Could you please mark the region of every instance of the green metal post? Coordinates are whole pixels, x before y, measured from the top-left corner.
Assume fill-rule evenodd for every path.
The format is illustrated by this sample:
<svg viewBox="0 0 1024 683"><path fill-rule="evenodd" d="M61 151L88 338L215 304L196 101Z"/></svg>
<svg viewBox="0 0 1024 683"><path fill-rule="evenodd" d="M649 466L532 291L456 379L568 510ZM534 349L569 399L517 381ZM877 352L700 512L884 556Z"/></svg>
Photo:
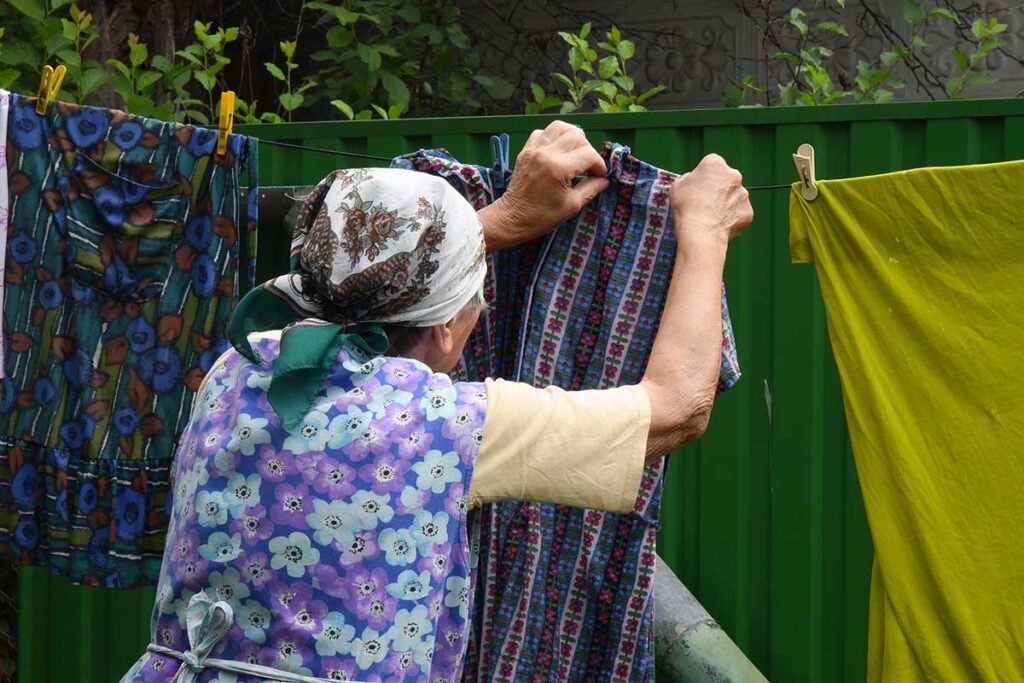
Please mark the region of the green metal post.
<svg viewBox="0 0 1024 683"><path fill-rule="evenodd" d="M655 574L654 598L655 602L655 632L656 658L659 680L667 680L672 683L764 683L768 681L729 637L662 559L658 556Z"/></svg>

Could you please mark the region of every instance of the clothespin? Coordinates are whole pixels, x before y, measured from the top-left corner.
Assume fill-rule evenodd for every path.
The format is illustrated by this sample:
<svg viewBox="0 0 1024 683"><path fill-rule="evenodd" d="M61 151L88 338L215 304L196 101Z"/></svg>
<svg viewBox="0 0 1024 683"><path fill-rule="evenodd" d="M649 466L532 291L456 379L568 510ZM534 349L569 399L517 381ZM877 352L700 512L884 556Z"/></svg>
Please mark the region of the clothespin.
<svg viewBox="0 0 1024 683"><path fill-rule="evenodd" d="M491 136L490 141L493 167L495 171L495 185L496 189L500 190L504 189L505 179L505 174L509 168L510 146L510 139L507 133Z"/></svg>
<svg viewBox="0 0 1024 683"><path fill-rule="evenodd" d="M800 145L793 157L801 184L801 196L808 201L812 201L816 199L818 195L818 189L816 185L814 147L809 144L805 143Z"/></svg>
<svg viewBox="0 0 1024 683"><path fill-rule="evenodd" d="M58 65L55 69L48 65L43 67L37 98L36 113L40 115L46 115L52 102L57 98L67 71L65 65Z"/></svg>
<svg viewBox="0 0 1024 683"><path fill-rule="evenodd" d="M235 93L232 91L226 91L221 93L219 108L218 127L218 136L216 152L219 156L227 153L227 149L229 137L232 133L233 127L235 108Z"/></svg>

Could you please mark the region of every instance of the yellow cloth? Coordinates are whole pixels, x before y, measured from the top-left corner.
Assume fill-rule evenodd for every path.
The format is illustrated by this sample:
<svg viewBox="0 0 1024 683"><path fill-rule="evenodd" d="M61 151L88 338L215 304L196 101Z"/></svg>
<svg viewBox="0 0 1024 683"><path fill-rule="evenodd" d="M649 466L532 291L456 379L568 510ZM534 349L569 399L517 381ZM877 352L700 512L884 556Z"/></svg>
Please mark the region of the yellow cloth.
<svg viewBox="0 0 1024 683"><path fill-rule="evenodd" d="M791 248L794 262L815 262L827 312L829 332L843 386L848 424L876 554L870 595L869 681L1024 681L1024 286L1024 162L980 166L921 170L819 184L820 196L812 203L791 195Z"/></svg>

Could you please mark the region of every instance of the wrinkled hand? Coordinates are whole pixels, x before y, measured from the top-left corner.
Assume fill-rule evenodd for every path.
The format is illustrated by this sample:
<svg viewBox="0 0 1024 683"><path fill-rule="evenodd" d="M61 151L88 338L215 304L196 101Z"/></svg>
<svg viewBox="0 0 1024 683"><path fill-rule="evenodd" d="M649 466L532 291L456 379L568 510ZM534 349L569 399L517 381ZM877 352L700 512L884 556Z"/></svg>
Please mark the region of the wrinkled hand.
<svg viewBox="0 0 1024 683"><path fill-rule="evenodd" d="M705 157L694 170L681 176L673 182L670 193L670 200L677 236L681 246L697 241L718 240L724 243L740 235L753 220L754 214L747 190L743 187L741 174L729 166L721 156L712 154Z"/></svg>
<svg viewBox="0 0 1024 683"><path fill-rule="evenodd" d="M578 127L556 120L542 131L535 130L516 159L515 170L506 193L496 202L478 213L484 225L488 250L492 251L528 241L551 231L562 222L580 211L587 203L608 186L606 165ZM594 175L573 186L573 179L584 174Z"/></svg>

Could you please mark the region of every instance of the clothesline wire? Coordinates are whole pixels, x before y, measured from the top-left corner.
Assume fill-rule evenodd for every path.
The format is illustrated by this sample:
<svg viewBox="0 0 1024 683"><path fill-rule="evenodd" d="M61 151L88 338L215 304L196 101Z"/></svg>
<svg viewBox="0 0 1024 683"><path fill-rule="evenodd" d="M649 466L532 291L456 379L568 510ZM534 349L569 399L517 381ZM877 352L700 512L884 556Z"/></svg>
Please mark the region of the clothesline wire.
<svg viewBox="0 0 1024 683"><path fill-rule="evenodd" d="M792 187L792 183L783 183L781 184L768 185L758 186L748 186L746 189L749 191L776 190L777 189L789 189Z"/></svg>
<svg viewBox="0 0 1024 683"><path fill-rule="evenodd" d="M340 150L336 150L317 147L313 147L274 140L259 139L260 144L265 144L290 149L313 152L356 158L388 162L392 162L392 157ZM792 183L784 183L775 185L753 186L747 187L747 191L757 191L783 189L787 189L791 187Z"/></svg>
<svg viewBox="0 0 1024 683"><path fill-rule="evenodd" d="M260 139L259 143L291 149L343 156L389 162L392 162L392 157L388 157L377 155L339 150L307 146L273 140Z"/></svg>

